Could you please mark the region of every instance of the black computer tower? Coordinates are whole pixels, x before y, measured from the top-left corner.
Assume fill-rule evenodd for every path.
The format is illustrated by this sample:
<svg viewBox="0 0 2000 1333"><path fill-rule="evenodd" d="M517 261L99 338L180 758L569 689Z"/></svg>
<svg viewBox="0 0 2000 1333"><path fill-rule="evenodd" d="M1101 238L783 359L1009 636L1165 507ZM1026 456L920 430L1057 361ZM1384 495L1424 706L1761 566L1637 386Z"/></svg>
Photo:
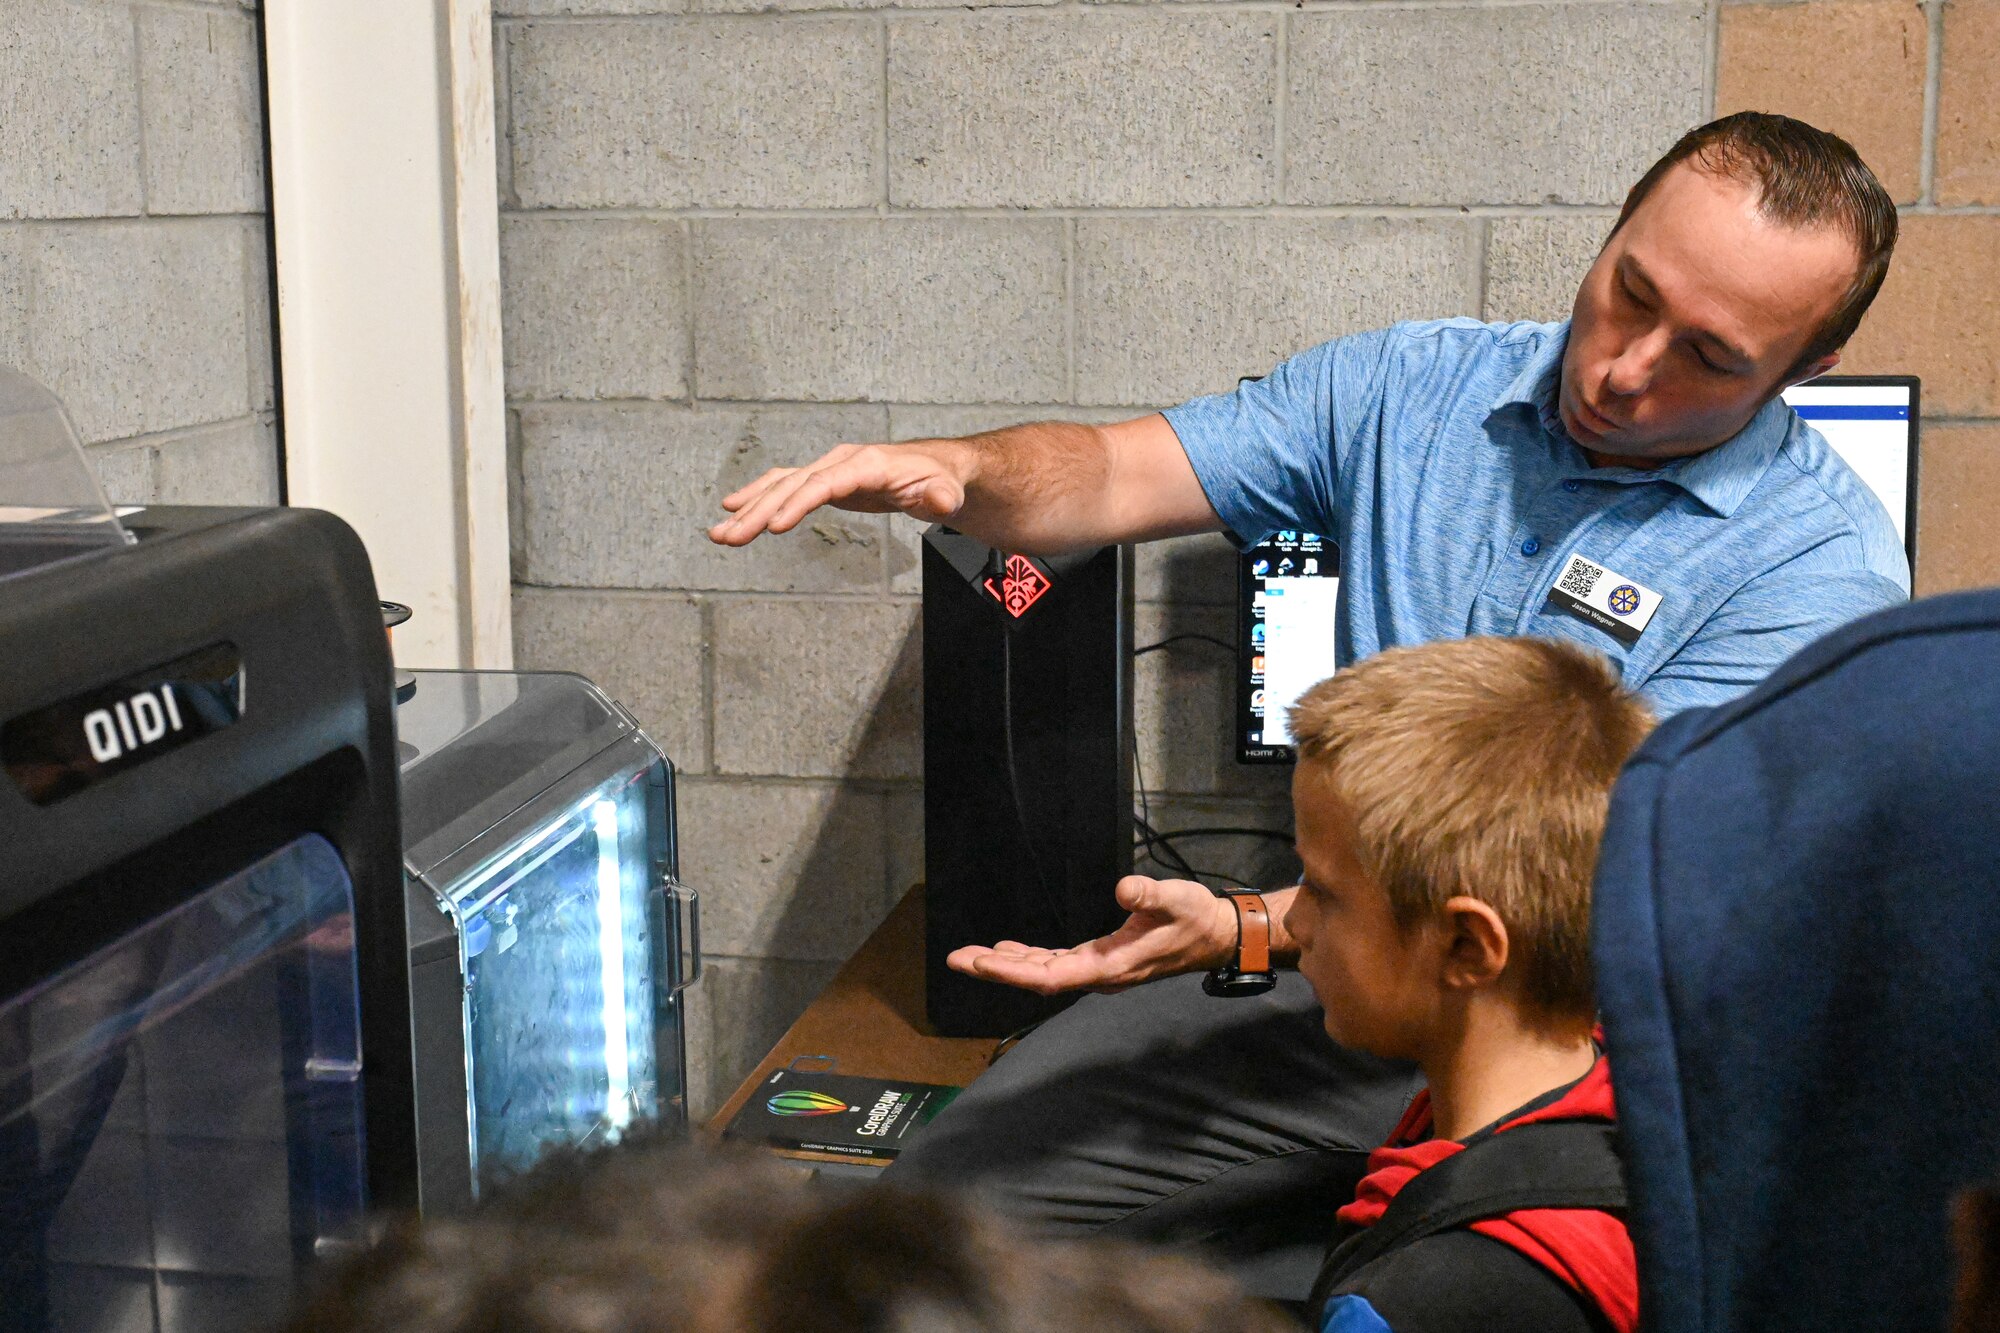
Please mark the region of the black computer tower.
<svg viewBox="0 0 2000 1333"><path fill-rule="evenodd" d="M943 961L956 948L1008 939L1046 947L1068 946L1113 930L1123 919L1113 889L1133 864L1133 554L1129 545L1051 560L996 552L947 528L927 532L923 554L924 621L926 995L929 1022L944 1036L1002 1036L1048 1016L1068 1002L956 974Z"/></svg>

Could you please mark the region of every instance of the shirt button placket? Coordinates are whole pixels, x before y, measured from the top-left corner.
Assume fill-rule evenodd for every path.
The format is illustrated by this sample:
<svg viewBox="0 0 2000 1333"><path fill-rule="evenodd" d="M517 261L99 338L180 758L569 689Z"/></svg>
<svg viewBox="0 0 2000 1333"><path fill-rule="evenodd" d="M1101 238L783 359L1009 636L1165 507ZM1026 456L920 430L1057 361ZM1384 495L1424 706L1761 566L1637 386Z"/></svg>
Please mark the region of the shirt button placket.
<svg viewBox="0 0 2000 1333"><path fill-rule="evenodd" d="M1520 548L1521 554L1525 557L1535 557L1541 548L1541 544L1538 537L1531 536L1522 543Z"/></svg>

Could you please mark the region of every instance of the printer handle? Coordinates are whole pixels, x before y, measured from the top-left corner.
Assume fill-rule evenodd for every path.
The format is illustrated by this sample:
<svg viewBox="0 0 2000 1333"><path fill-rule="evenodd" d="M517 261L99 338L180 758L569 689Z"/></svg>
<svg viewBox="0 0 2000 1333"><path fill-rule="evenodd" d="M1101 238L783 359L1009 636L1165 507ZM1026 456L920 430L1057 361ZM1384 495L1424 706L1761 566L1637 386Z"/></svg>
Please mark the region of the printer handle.
<svg viewBox="0 0 2000 1333"><path fill-rule="evenodd" d="M675 960L677 975L669 993L678 994L693 986L700 978L702 971L699 896L696 890L669 874L664 877L660 892L665 912L671 913L676 927L674 934L680 946L682 957ZM684 970L679 966L683 957L688 961Z"/></svg>

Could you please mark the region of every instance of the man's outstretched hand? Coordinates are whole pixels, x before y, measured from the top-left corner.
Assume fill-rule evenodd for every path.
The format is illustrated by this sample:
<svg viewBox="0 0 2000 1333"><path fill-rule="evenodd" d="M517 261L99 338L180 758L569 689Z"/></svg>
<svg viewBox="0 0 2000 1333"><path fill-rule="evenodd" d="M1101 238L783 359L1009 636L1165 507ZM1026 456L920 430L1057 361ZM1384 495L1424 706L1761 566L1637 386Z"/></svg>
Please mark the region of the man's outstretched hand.
<svg viewBox="0 0 2000 1333"><path fill-rule="evenodd" d="M724 498L721 504L734 515L709 529L710 539L722 545L743 546L764 532L785 533L814 510L826 505L858 512L903 512L929 523L952 518L965 503L965 471L970 455L954 441L932 441L919 445L841 445L801 468L774 468Z"/></svg>
<svg viewBox="0 0 2000 1333"><path fill-rule="evenodd" d="M1160 880L1136 875L1123 878L1114 889L1118 903L1132 914L1117 931L1072 948L1051 950L1005 941L993 946L967 946L950 953L946 963L956 971L1047 995L1076 990L1117 991L1160 977L1209 970L1232 959L1236 943L1235 909L1196 881Z"/></svg>

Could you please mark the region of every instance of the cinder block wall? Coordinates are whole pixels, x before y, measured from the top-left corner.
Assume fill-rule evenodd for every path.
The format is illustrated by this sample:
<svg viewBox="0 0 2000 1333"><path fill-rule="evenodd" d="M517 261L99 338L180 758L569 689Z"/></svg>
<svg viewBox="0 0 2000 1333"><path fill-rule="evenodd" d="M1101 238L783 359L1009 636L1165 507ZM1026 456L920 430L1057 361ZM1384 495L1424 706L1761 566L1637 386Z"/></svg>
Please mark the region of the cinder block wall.
<svg viewBox="0 0 2000 1333"><path fill-rule="evenodd" d="M1232 384L1319 340L1410 316L1560 317L1631 180L1710 106L1715 14L1701 1L1544 3L1076 3L882 7L855 0L500 0L497 20L508 389L516 444L516 640L523 665L583 670L629 702L681 765L685 875L705 892L710 969L694 1010L697 1113L711 1108L921 872L919 638L914 525L873 516L822 513L794 534L730 553L705 542L720 495L772 465L799 463L836 443L959 433L1031 418L1122 419ZM1141 758L1156 823L1290 825L1279 775L1230 762L1231 660L1192 639L1139 660ZM1232 568L1220 540L1192 540L1143 552L1139 641L1231 632ZM1266 876L1255 843L1191 846L1196 862Z"/></svg>
<svg viewBox="0 0 2000 1333"><path fill-rule="evenodd" d="M1727 4L1721 15L1717 110L1766 109L1798 115L1849 137L1901 205L1901 237L1888 280L1850 349L1843 369L1859 373L1904 373L1923 377L1916 590L1921 594L2000 583L2000 358L2000 82L2000 0L1804 0L1803 4Z"/></svg>
<svg viewBox="0 0 2000 1333"><path fill-rule="evenodd" d="M279 494L270 344L268 248L254 3L219 0L132 4L92 0L7 0L0 29L0 362L34 375L64 399L114 502L272 503Z"/></svg>

